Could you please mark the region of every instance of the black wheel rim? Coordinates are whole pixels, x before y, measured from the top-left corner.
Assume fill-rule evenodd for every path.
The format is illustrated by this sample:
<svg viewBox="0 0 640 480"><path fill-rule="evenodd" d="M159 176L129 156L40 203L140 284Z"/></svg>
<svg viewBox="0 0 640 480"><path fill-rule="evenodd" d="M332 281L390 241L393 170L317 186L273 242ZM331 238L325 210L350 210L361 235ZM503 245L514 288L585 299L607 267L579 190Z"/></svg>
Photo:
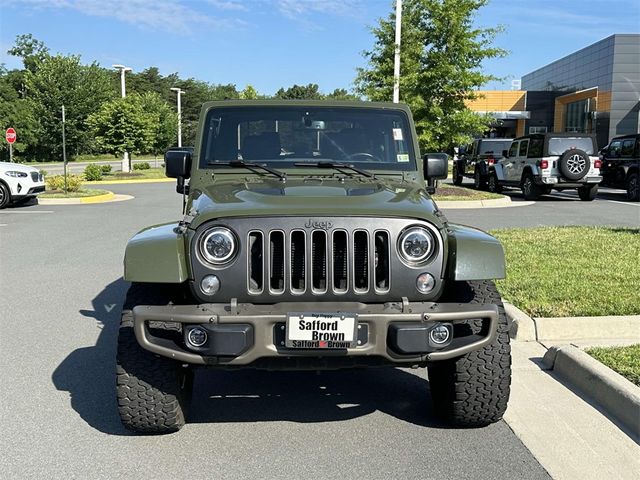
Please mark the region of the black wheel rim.
<svg viewBox="0 0 640 480"><path fill-rule="evenodd" d="M528 177L524 182L523 187L525 195L530 195L531 191L531 181Z"/></svg>
<svg viewBox="0 0 640 480"><path fill-rule="evenodd" d="M4 203L5 199L5 192L3 187L1 185L0 187L0 205L2 205Z"/></svg>
<svg viewBox="0 0 640 480"><path fill-rule="evenodd" d="M638 184L637 177L633 177L629 179L628 192L628 197L632 199L635 199L638 195ZM1 195L0 198L0 202L1 204L2 199Z"/></svg>

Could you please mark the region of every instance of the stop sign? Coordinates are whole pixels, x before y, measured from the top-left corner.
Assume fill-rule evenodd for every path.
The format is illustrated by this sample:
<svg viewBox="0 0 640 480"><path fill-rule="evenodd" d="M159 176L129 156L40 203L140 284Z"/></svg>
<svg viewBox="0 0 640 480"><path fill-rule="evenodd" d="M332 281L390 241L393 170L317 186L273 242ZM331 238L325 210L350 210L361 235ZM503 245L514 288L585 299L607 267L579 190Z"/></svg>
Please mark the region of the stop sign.
<svg viewBox="0 0 640 480"><path fill-rule="evenodd" d="M9 127L6 131L5 135L6 141L10 144L16 143L15 142L17 137L15 129Z"/></svg>

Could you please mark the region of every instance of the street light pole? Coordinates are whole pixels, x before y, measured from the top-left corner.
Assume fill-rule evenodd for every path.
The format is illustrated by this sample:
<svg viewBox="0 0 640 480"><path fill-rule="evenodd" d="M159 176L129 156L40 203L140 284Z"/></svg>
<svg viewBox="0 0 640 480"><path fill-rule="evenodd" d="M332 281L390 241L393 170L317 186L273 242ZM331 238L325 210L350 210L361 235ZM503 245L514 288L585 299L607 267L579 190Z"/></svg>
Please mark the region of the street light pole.
<svg viewBox="0 0 640 480"><path fill-rule="evenodd" d="M67 161L66 148L65 125L66 121L65 114L65 108L62 104L62 137L63 159L64 181L64 190L66 195L68 190L67 179Z"/></svg>
<svg viewBox="0 0 640 480"><path fill-rule="evenodd" d="M126 98L125 72L132 71L132 69L123 65L116 64L112 67L120 71L121 90L121 94L122 98ZM123 155L122 166L122 171L126 173L131 171L130 167L129 156L126 150Z"/></svg>
<svg viewBox="0 0 640 480"><path fill-rule="evenodd" d="M400 71L400 57L401 35L402 0L396 0L395 29L395 42L394 65L394 74L393 97L393 103L399 103L399 93Z"/></svg>
<svg viewBox="0 0 640 480"><path fill-rule="evenodd" d="M176 92L177 96L177 102L178 124L178 131L177 146L182 148L182 141L181 118L181 95L186 92L177 87L172 87L171 90Z"/></svg>

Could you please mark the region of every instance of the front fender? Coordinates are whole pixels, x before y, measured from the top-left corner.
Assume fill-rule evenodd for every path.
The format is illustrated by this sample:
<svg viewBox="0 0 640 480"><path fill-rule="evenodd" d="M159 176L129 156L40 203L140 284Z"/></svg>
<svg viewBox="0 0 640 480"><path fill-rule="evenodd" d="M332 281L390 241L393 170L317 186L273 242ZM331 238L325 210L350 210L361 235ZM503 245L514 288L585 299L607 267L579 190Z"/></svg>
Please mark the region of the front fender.
<svg viewBox="0 0 640 480"><path fill-rule="evenodd" d="M178 230L178 222L149 227L139 232L130 239L126 247L124 262L124 280L134 282L167 283L181 283L189 279L189 270L186 255L186 242L185 235Z"/></svg>
<svg viewBox="0 0 640 480"><path fill-rule="evenodd" d="M477 280L505 278L505 261L503 248L498 240L485 232L474 228L450 224L448 229L449 235L449 258L447 268L447 278L454 280Z"/></svg>

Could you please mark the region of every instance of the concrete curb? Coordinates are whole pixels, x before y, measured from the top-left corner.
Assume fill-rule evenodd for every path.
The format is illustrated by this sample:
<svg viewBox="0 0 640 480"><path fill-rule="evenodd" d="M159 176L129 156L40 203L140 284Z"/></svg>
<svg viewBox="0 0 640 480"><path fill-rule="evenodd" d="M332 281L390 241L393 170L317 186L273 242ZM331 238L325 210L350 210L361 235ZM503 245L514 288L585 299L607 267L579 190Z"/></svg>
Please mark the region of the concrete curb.
<svg viewBox="0 0 640 480"><path fill-rule="evenodd" d="M636 442L640 439L640 388L614 371L593 358L588 354L573 345L552 346L543 357L543 363L557 374L573 385L603 406L606 411L618 420L625 429L634 437Z"/></svg>
<svg viewBox="0 0 640 480"><path fill-rule="evenodd" d="M532 205L536 202L530 201L522 201L512 202L511 197L505 196L505 198L496 199L460 201L444 201L446 200L439 201L434 199L438 206L443 209L460 209L483 208L495 208L520 207Z"/></svg>
<svg viewBox="0 0 640 480"><path fill-rule="evenodd" d="M83 185L107 185L126 184L149 183L156 183L175 182L176 180L172 178L160 178L158 179L136 179L116 180L96 181L82 182Z"/></svg>
<svg viewBox="0 0 640 480"><path fill-rule="evenodd" d="M539 318L531 318L527 314L508 302L504 302L505 312L509 321L513 323L511 331L512 338L519 341L558 341L565 342L569 341L608 340L628 339L640 342L640 315L614 316Z"/></svg>
<svg viewBox="0 0 640 480"><path fill-rule="evenodd" d="M130 200L135 197L128 195L115 194L111 191L106 194L98 195L89 197L73 198L38 198L38 205L81 205L107 203Z"/></svg>

